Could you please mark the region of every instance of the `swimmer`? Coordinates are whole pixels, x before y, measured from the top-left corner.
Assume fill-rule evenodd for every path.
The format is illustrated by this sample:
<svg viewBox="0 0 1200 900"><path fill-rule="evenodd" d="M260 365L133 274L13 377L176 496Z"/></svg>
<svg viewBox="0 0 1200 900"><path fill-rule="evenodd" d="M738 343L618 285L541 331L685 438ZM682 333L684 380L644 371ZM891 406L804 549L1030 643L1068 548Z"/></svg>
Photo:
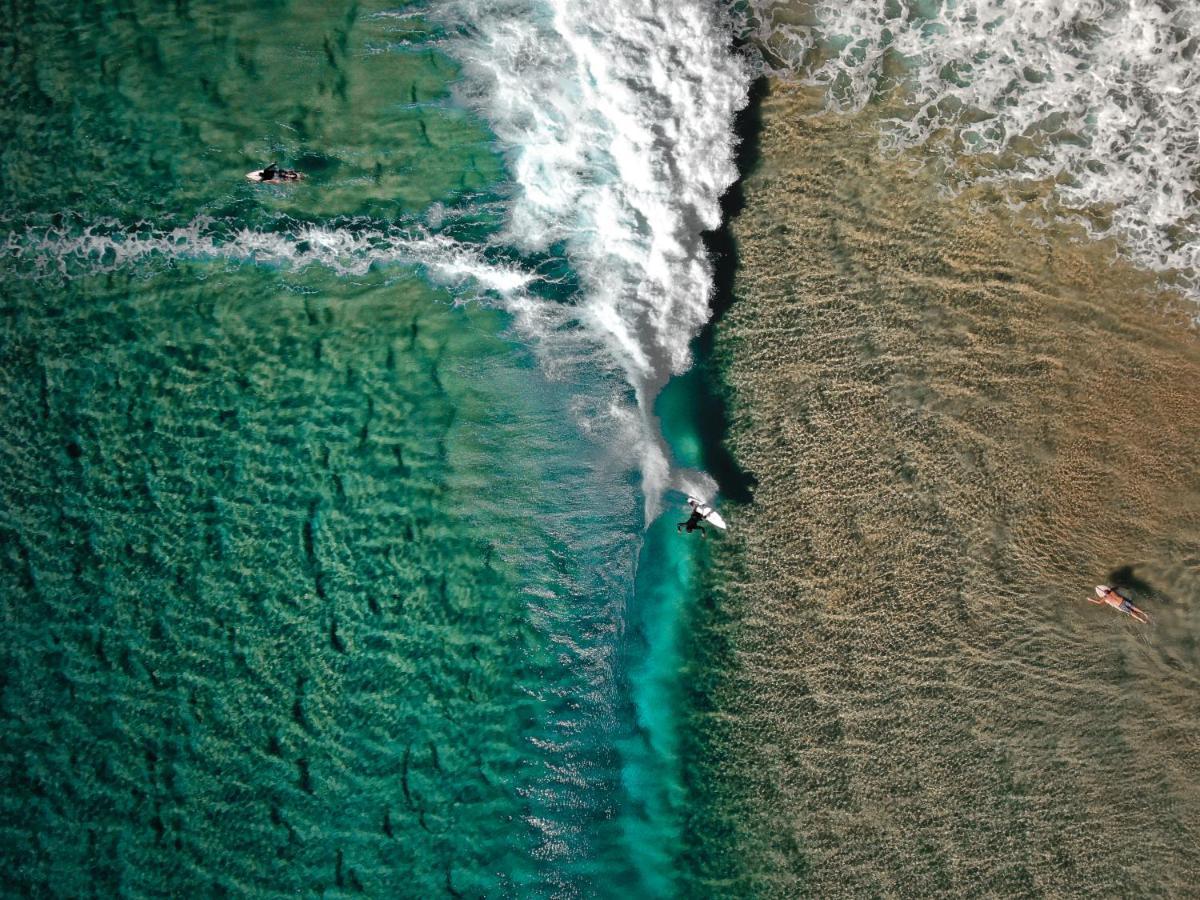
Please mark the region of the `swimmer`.
<svg viewBox="0 0 1200 900"><path fill-rule="evenodd" d="M1100 604L1104 603L1111 606L1119 611L1127 614L1138 621L1147 624L1149 620L1145 613L1131 603L1132 602L1120 594L1114 589L1105 585L1100 585L1095 587L1096 598L1089 597L1089 602Z"/></svg>

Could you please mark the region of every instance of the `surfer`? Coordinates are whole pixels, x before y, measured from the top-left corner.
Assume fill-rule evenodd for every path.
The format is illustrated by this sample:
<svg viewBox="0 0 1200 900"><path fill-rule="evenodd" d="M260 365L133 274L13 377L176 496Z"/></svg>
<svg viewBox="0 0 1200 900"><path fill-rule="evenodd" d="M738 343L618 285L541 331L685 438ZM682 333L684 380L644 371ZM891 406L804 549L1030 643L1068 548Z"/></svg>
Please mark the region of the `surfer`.
<svg viewBox="0 0 1200 900"><path fill-rule="evenodd" d="M304 176L300 173L294 170L280 168L277 163L273 162L264 169L257 173L260 181L264 182L285 181L293 181L302 179Z"/></svg>
<svg viewBox="0 0 1200 900"><path fill-rule="evenodd" d="M1112 588L1104 585L1100 585L1095 588L1096 598L1089 597L1089 602L1097 604L1106 603L1121 612L1125 613L1140 622L1148 624L1149 620L1145 613L1137 607L1128 599Z"/></svg>
<svg viewBox="0 0 1200 900"><path fill-rule="evenodd" d="M678 523L677 528L677 532L686 527L687 533L691 533L698 529L701 533L703 539L707 537L706 529L700 523L704 520L705 516L700 512L698 508L694 507L688 521Z"/></svg>
<svg viewBox="0 0 1200 900"><path fill-rule="evenodd" d="M700 530L702 537L707 538L707 530L699 523L704 522L722 530L726 529L727 525L718 512L710 505L701 499L689 495L687 502L692 511L688 520L677 524L677 532L686 527L689 534L698 529Z"/></svg>

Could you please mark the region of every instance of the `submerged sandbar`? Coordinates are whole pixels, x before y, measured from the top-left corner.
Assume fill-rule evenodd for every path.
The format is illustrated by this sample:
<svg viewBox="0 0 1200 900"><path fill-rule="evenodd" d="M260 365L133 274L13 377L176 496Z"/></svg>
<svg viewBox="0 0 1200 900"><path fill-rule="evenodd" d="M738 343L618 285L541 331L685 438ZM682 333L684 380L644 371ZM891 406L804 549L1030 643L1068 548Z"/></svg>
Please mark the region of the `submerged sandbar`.
<svg viewBox="0 0 1200 900"><path fill-rule="evenodd" d="M1200 876L1200 718L1194 701L1200 684L1200 572L1200 348L1186 301L1157 289L1153 277L1113 260L1113 249L1028 221L982 190L950 199L908 159L884 160L870 117L811 116L810 98L800 89L775 86L764 104L760 164L744 183L747 206L733 226L740 256L734 304L717 327L716 343L731 406L731 449L758 481L754 502L731 515L736 527L718 549L711 600L699 606L692 647L709 678L696 678L692 781L709 794L690 822L698 889L734 896L1101 894L1185 895ZM1083 600L1096 582L1123 582L1154 621L1146 628Z"/></svg>

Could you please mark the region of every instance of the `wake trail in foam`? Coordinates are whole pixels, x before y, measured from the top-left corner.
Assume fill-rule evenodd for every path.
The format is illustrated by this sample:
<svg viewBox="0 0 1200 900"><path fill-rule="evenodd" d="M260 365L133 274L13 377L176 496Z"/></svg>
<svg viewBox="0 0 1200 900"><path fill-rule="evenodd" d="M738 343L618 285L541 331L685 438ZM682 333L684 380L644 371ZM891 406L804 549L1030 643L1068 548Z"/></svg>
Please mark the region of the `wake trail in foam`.
<svg viewBox="0 0 1200 900"><path fill-rule="evenodd" d="M404 264L421 266L435 283L452 286L468 285L503 295L516 295L538 277L516 264L501 264L487 259L481 249L446 236L408 227L382 227L378 225L299 223L277 231L247 228L211 218L199 218L184 226L159 230L148 224L128 227L112 222L92 224L78 230L55 227L31 227L8 235L3 246L5 257L25 275L47 278L63 278L111 272L137 264L188 259L254 263L299 269L318 264L344 275L362 275L375 265Z"/></svg>
<svg viewBox="0 0 1200 900"><path fill-rule="evenodd" d="M831 108L856 111L875 99L900 94L907 113L885 121L884 145L903 150L948 135L947 154L973 157L974 180L1046 187L1043 203L1050 214L1081 223L1093 237L1115 237L1135 262L1151 269L1176 272L1197 300L1200 292L1200 6L1142 0L972 0L927 3L854 0L808 3L755 0L739 5L741 34L758 46L766 72L823 87Z"/></svg>

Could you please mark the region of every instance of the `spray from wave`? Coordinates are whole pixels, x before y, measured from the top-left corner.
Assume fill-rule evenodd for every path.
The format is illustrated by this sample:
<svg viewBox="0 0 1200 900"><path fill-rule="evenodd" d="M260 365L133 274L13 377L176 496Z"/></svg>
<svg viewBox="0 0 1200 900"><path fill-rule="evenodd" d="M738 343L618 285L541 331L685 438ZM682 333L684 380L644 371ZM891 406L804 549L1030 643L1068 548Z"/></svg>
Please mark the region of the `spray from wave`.
<svg viewBox="0 0 1200 900"><path fill-rule="evenodd" d="M1200 300L1200 10L1193 4L1124 0L977 0L930 2L855 0L809 3L751 0L738 6L740 34L758 47L764 71L824 88L830 108L856 111L875 99L900 97L905 112L885 121L884 144L898 150L938 142L946 159L971 159L973 176L1009 185L1016 203L1025 187L1055 216L1079 222L1094 237L1115 237L1137 264L1174 273Z"/></svg>

